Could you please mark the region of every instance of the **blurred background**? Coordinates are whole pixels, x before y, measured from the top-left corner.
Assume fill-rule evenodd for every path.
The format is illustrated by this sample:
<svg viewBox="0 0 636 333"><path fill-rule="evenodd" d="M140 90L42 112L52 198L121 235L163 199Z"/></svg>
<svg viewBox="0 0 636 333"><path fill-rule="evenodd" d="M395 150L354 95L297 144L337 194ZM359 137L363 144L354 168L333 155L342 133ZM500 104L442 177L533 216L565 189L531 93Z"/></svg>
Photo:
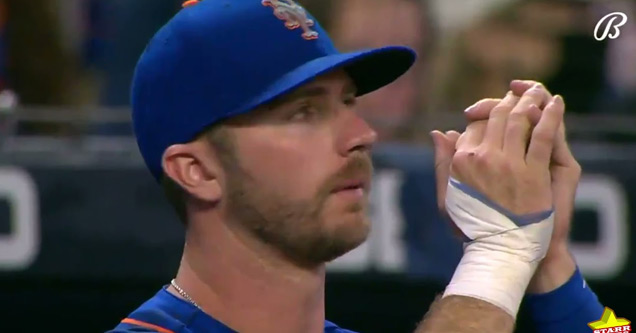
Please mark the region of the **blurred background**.
<svg viewBox="0 0 636 333"><path fill-rule="evenodd" d="M570 142L584 172L578 191L570 247L589 283L606 306L613 308L618 316L636 321L636 257L632 248L636 235L636 99L636 1L590 1L576 0L300 0L321 22L342 50L393 44L406 44L418 50L421 57L411 71L392 85L360 99L360 111L379 131L381 140L374 154L377 170L371 199L374 234L363 246L329 265L327 292L327 317L342 326L361 332L411 332L437 293L441 293L461 255L461 246L436 212L430 130L460 130L465 126L462 111L480 98L504 96L512 79L533 79L543 82L552 92L563 95L568 106L566 120ZM129 93L132 70L148 39L180 8L181 0L0 0L0 332L37 332L64 328L64 332L104 332L171 280L179 261L183 243L181 225L141 160L130 128ZM603 16L620 11L629 17L617 39L595 40L594 27ZM536 331L522 305L517 332Z"/></svg>

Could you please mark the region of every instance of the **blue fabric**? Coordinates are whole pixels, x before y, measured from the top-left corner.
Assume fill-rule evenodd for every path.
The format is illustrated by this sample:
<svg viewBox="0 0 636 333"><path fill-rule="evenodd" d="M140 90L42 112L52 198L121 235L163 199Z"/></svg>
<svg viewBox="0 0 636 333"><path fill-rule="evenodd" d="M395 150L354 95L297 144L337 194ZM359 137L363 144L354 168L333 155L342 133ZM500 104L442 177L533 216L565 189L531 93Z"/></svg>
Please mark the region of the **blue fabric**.
<svg viewBox="0 0 636 333"><path fill-rule="evenodd" d="M232 333L236 332L219 321L210 316L191 304L175 296L166 290L167 285L154 296L129 315L128 318L158 326L175 333ZM155 330L130 323L121 323L108 333L157 332ZM355 333L355 332L343 329L328 321L325 321L324 333Z"/></svg>
<svg viewBox="0 0 636 333"><path fill-rule="evenodd" d="M390 83L407 71L415 60L415 52L408 47L394 46L341 54L335 47L328 35L313 17L298 5L288 1L264 0L204 0L183 9L158 31L147 46L136 67L132 84L132 117L134 130L141 153L152 174L159 180L161 173L161 156L169 145L191 141L207 127L223 119L250 111L287 93L318 76L337 68L344 68L352 78L360 95L370 92ZM309 28L288 26L291 22L309 23Z"/></svg>
<svg viewBox="0 0 636 333"><path fill-rule="evenodd" d="M566 284L549 293L541 294L530 294L525 297L526 305L529 309L532 317L539 332L544 333L561 333L565 332L572 333L588 333L592 331L587 324L600 319L604 310L604 306L599 301L596 295L588 286L578 268L574 274Z"/></svg>
<svg viewBox="0 0 636 333"><path fill-rule="evenodd" d="M515 214L491 200L481 193L471 187L452 178L450 178L450 183L461 191L478 200L507 217L517 225L521 227L524 226L540 222L548 218L553 213L553 209L545 211L523 215Z"/></svg>

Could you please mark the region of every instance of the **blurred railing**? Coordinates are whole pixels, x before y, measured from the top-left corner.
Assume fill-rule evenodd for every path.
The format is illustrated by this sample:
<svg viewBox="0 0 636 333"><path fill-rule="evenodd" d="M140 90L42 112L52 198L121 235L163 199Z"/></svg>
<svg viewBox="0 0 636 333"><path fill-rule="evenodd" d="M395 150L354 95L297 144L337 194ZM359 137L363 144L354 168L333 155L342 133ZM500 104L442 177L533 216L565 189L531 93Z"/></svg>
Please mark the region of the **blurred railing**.
<svg viewBox="0 0 636 333"><path fill-rule="evenodd" d="M19 107L10 109L0 109L0 158L5 159L35 160L47 163L80 164L94 162L124 164L128 163L139 164L139 158L136 143L132 134L130 108L100 108L96 107L84 108ZM607 149L636 148L636 111L634 115L603 114L583 115L570 113L566 115L569 140L575 143L585 143L587 147L598 147L599 153ZM460 112L439 113L428 115L423 132L432 129L465 129L466 121Z"/></svg>
<svg viewBox="0 0 636 333"><path fill-rule="evenodd" d="M621 114L580 114L570 113L565 115L565 121L569 135L582 139L591 138L598 138L599 135L622 135L629 136L636 140L636 109L633 115ZM431 116L427 119L429 125L435 128L453 128L457 129L464 128L466 124L464 117L461 113L456 112L448 113L437 113Z"/></svg>
<svg viewBox="0 0 636 333"><path fill-rule="evenodd" d="M20 107L12 109L0 109L0 160L6 160L24 163L78 165L97 163L105 165L139 165L140 158L135 139L132 134L130 108L99 108L95 107L85 108Z"/></svg>

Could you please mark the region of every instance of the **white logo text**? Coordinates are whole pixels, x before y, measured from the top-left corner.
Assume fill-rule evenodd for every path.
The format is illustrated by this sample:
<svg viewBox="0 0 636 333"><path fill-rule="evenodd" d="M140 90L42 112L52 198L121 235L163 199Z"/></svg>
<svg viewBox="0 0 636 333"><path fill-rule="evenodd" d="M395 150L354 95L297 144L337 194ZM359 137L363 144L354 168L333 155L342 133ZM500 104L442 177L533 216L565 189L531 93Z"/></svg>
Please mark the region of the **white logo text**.
<svg viewBox="0 0 636 333"><path fill-rule="evenodd" d="M628 20L627 15L621 12L614 12L604 16L604 17L600 19L595 28L594 32L594 36L597 41L601 41L607 38L614 39L618 38L620 34L619 28L626 24L627 20ZM617 19L620 19L620 22L616 22ZM604 28L600 34L602 28Z"/></svg>

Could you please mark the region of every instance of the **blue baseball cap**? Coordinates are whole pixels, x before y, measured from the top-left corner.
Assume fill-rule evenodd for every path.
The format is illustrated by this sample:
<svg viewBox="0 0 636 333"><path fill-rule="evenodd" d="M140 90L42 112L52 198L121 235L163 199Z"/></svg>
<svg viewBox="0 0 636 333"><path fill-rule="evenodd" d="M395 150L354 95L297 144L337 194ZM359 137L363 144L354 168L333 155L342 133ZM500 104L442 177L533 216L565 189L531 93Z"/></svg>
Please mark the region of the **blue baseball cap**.
<svg viewBox="0 0 636 333"><path fill-rule="evenodd" d="M141 154L154 177L159 181L162 175L162 155L170 145L189 142L211 125L227 118L248 112L285 94L321 75L338 68L344 69L354 81L359 96L373 91L392 82L408 70L417 56L411 48L400 46L391 46L348 53L339 52L327 34L315 19L299 5L291 0L189 0L179 12L155 34L141 56L134 73L131 95L133 128Z"/></svg>

